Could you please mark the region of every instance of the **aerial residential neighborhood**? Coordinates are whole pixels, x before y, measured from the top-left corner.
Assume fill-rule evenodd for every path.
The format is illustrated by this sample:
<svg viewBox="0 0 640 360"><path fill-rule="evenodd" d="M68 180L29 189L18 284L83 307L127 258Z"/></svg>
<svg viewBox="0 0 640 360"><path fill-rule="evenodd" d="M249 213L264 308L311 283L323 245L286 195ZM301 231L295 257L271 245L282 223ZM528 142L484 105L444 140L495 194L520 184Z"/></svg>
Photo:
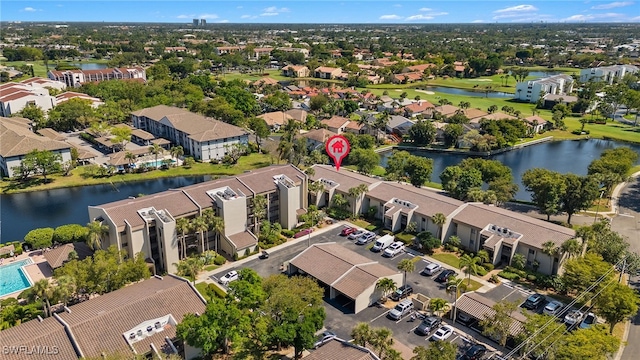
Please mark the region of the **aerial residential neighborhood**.
<svg viewBox="0 0 640 360"><path fill-rule="evenodd" d="M125 13L112 3L96 1L85 9L72 2L4 3L0 49L0 346L1 359L107 359L512 360L635 359L640 351L640 230L640 57L639 6L633 2L534 2L527 4L496 2L367 3L242 1L231 5L211 2L128 2Z"/></svg>

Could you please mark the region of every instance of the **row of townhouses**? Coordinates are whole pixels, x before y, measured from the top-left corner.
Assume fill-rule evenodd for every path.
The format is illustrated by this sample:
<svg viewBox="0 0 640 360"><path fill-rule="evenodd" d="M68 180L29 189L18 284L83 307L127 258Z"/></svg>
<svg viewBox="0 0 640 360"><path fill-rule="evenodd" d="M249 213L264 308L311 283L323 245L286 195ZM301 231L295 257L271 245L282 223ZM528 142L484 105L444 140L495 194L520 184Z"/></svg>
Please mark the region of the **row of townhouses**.
<svg viewBox="0 0 640 360"><path fill-rule="evenodd" d="M49 79L62 82L69 87L79 87L84 83L90 83L111 80L130 80L146 82L146 72L144 68L140 67L133 67L131 68L111 68L91 70L49 70L48 75Z"/></svg>
<svg viewBox="0 0 640 360"><path fill-rule="evenodd" d="M140 198L89 207L89 219L101 221L109 227L109 234L104 246L115 245L132 255L141 251L155 263L158 270L176 271L174 264L180 259L183 246L199 251L206 249L216 249L229 255L257 250L256 228L258 223L253 215L253 200L257 194L268 198L267 219L273 223L277 222L287 229L295 228L299 217L312 204L322 208L328 206L336 195L340 194L349 200L349 207L354 214L364 214L375 208L375 217L382 220L385 228L395 232L404 230L409 223L416 223L418 231L428 231L444 241L454 234L461 239L462 246L472 251L488 250L492 263L510 263L516 252L524 255L529 266L538 266L538 271L549 275L561 272L563 255L550 256L543 253L543 244L551 240L558 246L577 235L574 230L504 209L479 203L464 203L434 190L414 187L406 184L384 181L345 170L339 172L327 165L316 165L310 178L292 165L275 165L233 177L215 180ZM211 233L208 239L200 239L197 234L187 238L185 244L179 241L182 235L176 229L176 219L196 217L209 207L224 220L225 230L219 245ZM357 199L349 196L349 189L365 183L369 191ZM311 194L308 190L307 181L321 182L324 190ZM432 220L437 213L445 214L447 220L441 227Z"/></svg>

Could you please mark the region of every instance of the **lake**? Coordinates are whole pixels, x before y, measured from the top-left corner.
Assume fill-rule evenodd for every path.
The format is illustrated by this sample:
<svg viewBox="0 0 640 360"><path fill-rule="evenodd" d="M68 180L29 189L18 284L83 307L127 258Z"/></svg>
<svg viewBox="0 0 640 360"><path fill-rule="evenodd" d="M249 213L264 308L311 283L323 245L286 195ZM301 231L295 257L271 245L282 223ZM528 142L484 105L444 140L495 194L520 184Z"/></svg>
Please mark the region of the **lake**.
<svg viewBox="0 0 640 360"><path fill-rule="evenodd" d="M98 63L70 63L70 65L78 67L82 70L95 70L106 69L107 65L106 64Z"/></svg>
<svg viewBox="0 0 640 360"><path fill-rule="evenodd" d="M199 177L171 178L136 182L89 186L5 195L0 195L0 241L4 242L24 239L24 235L34 228L43 227L55 227L69 223L85 224L89 221L87 206L98 205L123 199L140 194L149 194L202 182L211 179L200 175ZM531 195L524 191L520 182L522 174L528 169L538 167L546 168L563 173L571 172L582 175L586 174L589 163L600 156L603 150L623 146L629 146L640 154L640 145L630 145L619 142L600 140L583 140L581 141L552 141L492 156L490 159L497 160L511 168L515 179L521 188L515 198L529 200ZM433 181L439 182L439 175L445 167L457 164L468 156L459 154L427 152L414 153L434 159ZM382 154L382 165L385 165L390 152Z"/></svg>

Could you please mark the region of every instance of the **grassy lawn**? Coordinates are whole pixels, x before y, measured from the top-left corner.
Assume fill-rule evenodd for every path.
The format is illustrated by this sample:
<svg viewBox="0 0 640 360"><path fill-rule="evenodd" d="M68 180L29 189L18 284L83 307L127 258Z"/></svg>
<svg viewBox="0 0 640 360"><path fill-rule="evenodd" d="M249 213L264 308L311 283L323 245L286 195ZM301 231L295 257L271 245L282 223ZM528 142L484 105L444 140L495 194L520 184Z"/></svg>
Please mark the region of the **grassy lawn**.
<svg viewBox="0 0 640 360"><path fill-rule="evenodd" d="M233 72L229 73L226 73L215 76L216 79L221 80L229 81L238 79L241 80L248 80L252 82L259 79L263 77L262 73L258 72L252 73L245 73L245 74L237 72ZM263 73L269 74L268 76L274 79L279 81L286 80L291 80L291 78L280 75L283 73L279 70L271 69L266 71Z"/></svg>
<svg viewBox="0 0 640 360"><path fill-rule="evenodd" d="M401 232L402 233L395 234L396 239L400 240L401 241L406 244L410 244L415 237L415 235L407 233Z"/></svg>
<svg viewBox="0 0 640 360"><path fill-rule="evenodd" d="M640 165L635 165L637 166L632 167L630 170L627 174L627 176L629 176L635 173L640 171Z"/></svg>
<svg viewBox="0 0 640 360"><path fill-rule="evenodd" d="M209 265L205 267L204 266L204 271L212 271L218 268L220 266L216 265Z"/></svg>
<svg viewBox="0 0 640 360"><path fill-rule="evenodd" d="M436 253L429 256L441 262L454 267L458 269L460 269L460 261L458 257L454 254L448 253Z"/></svg>
<svg viewBox="0 0 640 360"><path fill-rule="evenodd" d="M347 220L355 226L361 228L365 228L373 224L365 220L361 219L348 219L350 220Z"/></svg>
<svg viewBox="0 0 640 360"><path fill-rule="evenodd" d="M42 60L36 61L27 61L29 62L21 61L1 61L0 65L17 68L26 64L33 65L34 71L34 76L47 78L47 69L44 64ZM90 61L60 61L60 63L97 63L106 64L108 60L97 60L93 59ZM49 70L55 70L56 62L50 61L48 65ZM22 77L14 80L18 81L25 79L30 78L30 75L26 75Z"/></svg>
<svg viewBox="0 0 640 360"><path fill-rule="evenodd" d="M467 291L468 292L477 290L483 286L482 284L472 279L471 279L468 286ZM465 279L465 285L467 281L470 281L467 279Z"/></svg>
<svg viewBox="0 0 640 360"><path fill-rule="evenodd" d="M261 154L251 154L247 156L241 157L237 164L231 166L206 163L196 163L190 168L180 167L172 168L165 170L155 170L144 173L136 174L119 174L108 177L96 178L91 177L87 178L83 177L83 167L76 168L71 172L70 176L54 175L49 177L53 180L43 184L40 177L34 178L34 180L28 183L23 183L15 181L0 181L0 190L4 193L9 193L35 191L58 188L70 187L101 184L115 184L122 182L148 180L171 177L186 176L209 175L217 176L232 175L236 175L248 170L264 167L272 164L272 160L269 155Z"/></svg>

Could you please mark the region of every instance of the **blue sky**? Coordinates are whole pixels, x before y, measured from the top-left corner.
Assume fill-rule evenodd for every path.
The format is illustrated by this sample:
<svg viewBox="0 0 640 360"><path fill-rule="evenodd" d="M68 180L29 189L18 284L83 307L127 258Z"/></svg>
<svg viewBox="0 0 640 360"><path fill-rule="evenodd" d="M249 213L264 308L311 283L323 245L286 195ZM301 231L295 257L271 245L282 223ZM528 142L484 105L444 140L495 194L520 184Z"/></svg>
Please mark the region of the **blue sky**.
<svg viewBox="0 0 640 360"><path fill-rule="evenodd" d="M494 0L405 1L308 0L286 1L248 0L229 1L207 0L194 1L190 0L152 1L86 0L66 1L44 0L2 0L0 7L0 20L5 21L77 21L190 23L192 18L204 18L210 23L516 23L549 22L640 22L640 1L562 0L546 0L516 1Z"/></svg>

